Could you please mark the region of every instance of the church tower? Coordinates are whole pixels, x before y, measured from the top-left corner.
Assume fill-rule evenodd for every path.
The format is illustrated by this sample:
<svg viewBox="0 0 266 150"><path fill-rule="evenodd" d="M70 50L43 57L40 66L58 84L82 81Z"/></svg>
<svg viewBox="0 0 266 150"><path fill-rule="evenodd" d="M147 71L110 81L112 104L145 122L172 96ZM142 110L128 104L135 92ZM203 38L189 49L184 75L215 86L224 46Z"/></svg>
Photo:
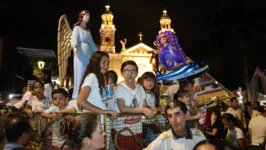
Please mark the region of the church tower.
<svg viewBox="0 0 266 150"><path fill-rule="evenodd" d="M108 5L105 6L106 9L104 13L102 14L101 19L102 17L102 22L100 30L100 42L101 40L100 50L109 53L115 53L115 33L116 29L114 24L113 26L113 19L114 17L111 11L110 10L110 6Z"/></svg>
<svg viewBox="0 0 266 150"><path fill-rule="evenodd" d="M170 31L174 32L174 31L171 27L171 20L169 16L167 14L167 10L164 9L163 11L163 15L160 20L161 28L162 29L158 32L169 31Z"/></svg>

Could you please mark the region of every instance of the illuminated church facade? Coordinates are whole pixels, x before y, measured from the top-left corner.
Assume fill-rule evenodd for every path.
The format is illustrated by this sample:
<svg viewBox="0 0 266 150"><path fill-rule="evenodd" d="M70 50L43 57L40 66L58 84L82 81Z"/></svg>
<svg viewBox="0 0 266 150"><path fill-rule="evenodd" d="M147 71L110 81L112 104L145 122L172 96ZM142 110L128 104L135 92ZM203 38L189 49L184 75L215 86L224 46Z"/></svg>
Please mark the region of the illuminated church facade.
<svg viewBox="0 0 266 150"><path fill-rule="evenodd" d="M122 48L120 53L116 53L115 48L115 33L116 29L114 24L113 21L114 16L112 12L110 10L110 5L105 5L106 11L102 14L101 19L102 17L102 22L100 30L100 50L108 53L110 57L110 65L109 70L114 70L118 75L118 83L122 81L124 81L123 80L120 69L122 63L128 60L134 60L137 64L139 68L139 73L137 78L143 74L144 72L149 71L153 72L155 68L155 61L151 61L152 56L151 52L156 50L142 42L142 38L143 34L141 32L138 34L140 41L139 43L133 46L128 48L126 47L127 39L121 40L120 41L121 45L122 43ZM164 10L160 21L161 25L161 30L172 30L171 27L171 22L170 18L166 15L166 10Z"/></svg>

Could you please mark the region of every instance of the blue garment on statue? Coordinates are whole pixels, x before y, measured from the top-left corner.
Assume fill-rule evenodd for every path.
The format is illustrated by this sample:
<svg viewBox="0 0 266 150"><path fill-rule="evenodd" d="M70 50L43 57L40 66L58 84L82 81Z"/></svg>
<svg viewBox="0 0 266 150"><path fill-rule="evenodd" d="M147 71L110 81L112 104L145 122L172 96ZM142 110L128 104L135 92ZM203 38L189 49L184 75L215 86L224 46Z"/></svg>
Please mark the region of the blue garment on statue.
<svg viewBox="0 0 266 150"><path fill-rule="evenodd" d="M72 33L71 45L72 47L76 46L78 51L78 56L74 56L74 87L72 97L73 99L77 99L78 97L79 88L84 74L90 59L93 53L97 51L97 48L94 42L91 34L89 30L86 30L82 28L79 26L75 26Z"/></svg>
<svg viewBox="0 0 266 150"><path fill-rule="evenodd" d="M181 50L177 50L170 46L170 44L169 44L163 47L162 48L159 53L159 58L160 62L163 66L165 68L168 70L170 70L175 67L178 66L176 65L182 63L186 61L186 57L183 51Z"/></svg>

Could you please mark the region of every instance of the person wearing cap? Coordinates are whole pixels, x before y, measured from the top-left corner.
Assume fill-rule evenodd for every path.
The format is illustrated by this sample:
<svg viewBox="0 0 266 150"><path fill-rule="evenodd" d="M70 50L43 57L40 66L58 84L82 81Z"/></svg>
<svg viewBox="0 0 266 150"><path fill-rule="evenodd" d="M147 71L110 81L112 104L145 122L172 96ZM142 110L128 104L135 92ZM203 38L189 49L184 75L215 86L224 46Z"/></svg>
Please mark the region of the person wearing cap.
<svg viewBox="0 0 266 150"><path fill-rule="evenodd" d="M252 150L264 150L266 134L266 106L265 104L261 106L260 105L259 109L258 109L261 114L256 117L252 118L249 124L249 133L251 137L251 145L249 149Z"/></svg>
<svg viewBox="0 0 266 150"><path fill-rule="evenodd" d="M188 128L186 124L186 120L188 119L189 115L188 110L186 106L183 102L179 101L173 101L168 104L165 108L165 114L171 126L171 129L167 131L160 134L145 150L192 150L195 145L201 141L205 140L206 138L203 133L199 130L195 128Z"/></svg>

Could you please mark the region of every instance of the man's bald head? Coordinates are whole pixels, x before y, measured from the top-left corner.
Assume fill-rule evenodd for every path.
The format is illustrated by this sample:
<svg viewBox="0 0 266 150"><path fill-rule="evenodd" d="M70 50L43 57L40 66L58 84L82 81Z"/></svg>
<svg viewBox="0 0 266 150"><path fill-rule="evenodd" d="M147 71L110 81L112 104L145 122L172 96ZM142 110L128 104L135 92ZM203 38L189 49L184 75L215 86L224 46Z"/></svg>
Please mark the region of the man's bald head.
<svg viewBox="0 0 266 150"><path fill-rule="evenodd" d="M21 136L25 133L30 133L31 131L31 127L29 123L27 118L23 116L19 115L13 115L9 116L5 127L5 131L6 137L9 143L10 142L14 142L18 141Z"/></svg>

